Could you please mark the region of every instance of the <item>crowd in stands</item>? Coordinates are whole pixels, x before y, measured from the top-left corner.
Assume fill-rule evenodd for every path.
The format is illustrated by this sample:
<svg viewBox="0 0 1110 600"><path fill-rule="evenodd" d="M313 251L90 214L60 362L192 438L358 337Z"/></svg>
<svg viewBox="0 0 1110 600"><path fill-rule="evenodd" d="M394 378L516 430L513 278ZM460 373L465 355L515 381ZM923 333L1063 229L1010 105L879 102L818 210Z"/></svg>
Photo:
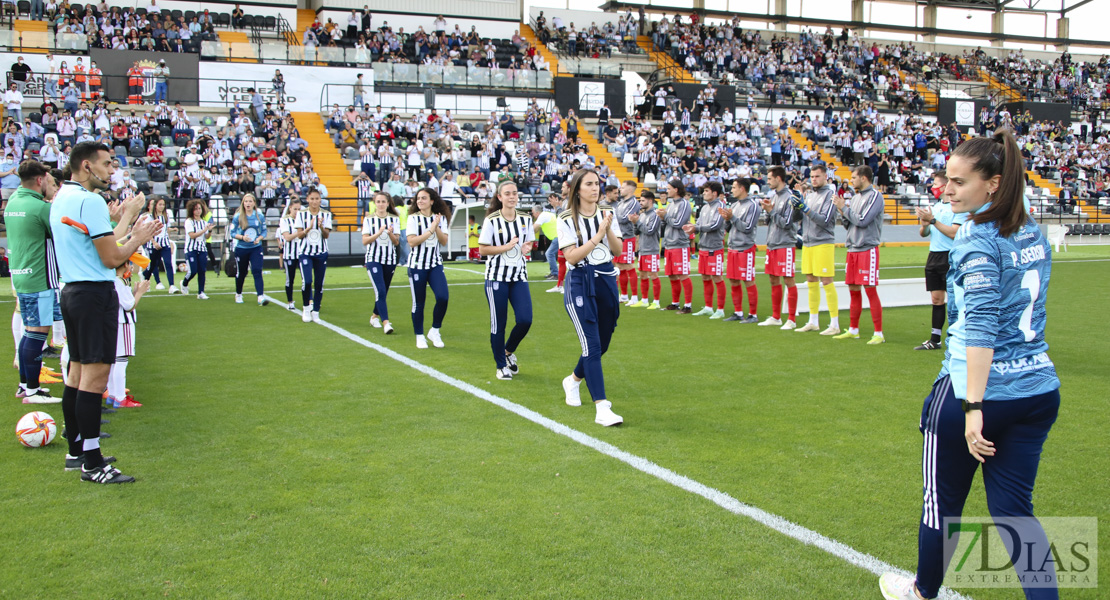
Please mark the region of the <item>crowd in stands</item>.
<svg viewBox="0 0 1110 600"><path fill-rule="evenodd" d="M355 63L362 65L377 62L431 64L503 69L523 69L544 70L549 67L535 49L516 32L510 41L482 36L475 25L465 32L459 24L450 26L442 15L433 19L428 30L422 24L413 32L406 32L403 27L394 28L385 20L375 27L374 16L368 9L351 11L345 24L335 22L331 17L322 22L317 18L303 33L303 45L307 48L325 46L355 49Z"/></svg>
<svg viewBox="0 0 1110 600"><path fill-rule="evenodd" d="M587 27L577 28L573 22L565 23L561 17L555 16L549 24L542 10L535 20L536 33L541 41L560 50L573 57L581 56L590 58L611 57L614 49L627 53L639 51L636 40L643 14L638 17L629 12L617 18L616 23L609 21L600 26L593 22Z"/></svg>
<svg viewBox="0 0 1110 600"><path fill-rule="evenodd" d="M141 10L131 6L110 6L103 1L98 4L74 5L63 3L47 9L47 17L55 31L60 34L73 34L85 37L89 48L167 52L199 52L200 41L217 41L215 29L217 15L206 9L186 17L166 15L152 2L150 6Z"/></svg>
<svg viewBox="0 0 1110 600"><path fill-rule="evenodd" d="M1022 50L1011 51L1003 58L990 57L981 48L974 51L967 51L968 59L984 67L993 75L1031 100L1038 101L1068 103L1078 110L1101 110L1110 90L1110 61L1104 54L1097 63L1074 61L1070 53L1064 52L1050 63L1042 60L1027 58Z"/></svg>

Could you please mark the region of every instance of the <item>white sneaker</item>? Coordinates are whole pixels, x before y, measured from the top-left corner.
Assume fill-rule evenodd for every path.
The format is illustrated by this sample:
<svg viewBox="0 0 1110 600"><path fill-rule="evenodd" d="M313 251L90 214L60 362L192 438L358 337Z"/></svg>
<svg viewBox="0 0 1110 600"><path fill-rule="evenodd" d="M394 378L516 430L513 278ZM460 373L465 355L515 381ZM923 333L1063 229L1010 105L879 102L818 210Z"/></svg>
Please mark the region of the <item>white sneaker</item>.
<svg viewBox="0 0 1110 600"><path fill-rule="evenodd" d="M782 321L779 319L777 319L773 317L768 317L765 321L758 323L758 326L778 326L782 325Z"/></svg>
<svg viewBox="0 0 1110 600"><path fill-rule="evenodd" d="M377 315L372 315L369 322L372 327L377 328L381 328L382 326L380 319Z"/></svg>
<svg viewBox="0 0 1110 600"><path fill-rule="evenodd" d="M513 380L513 374L508 367L504 367L496 370L496 378L500 380Z"/></svg>
<svg viewBox="0 0 1110 600"><path fill-rule="evenodd" d="M416 345L418 349L427 349L428 347L427 341L424 335L416 335Z"/></svg>
<svg viewBox="0 0 1110 600"><path fill-rule="evenodd" d="M581 406L580 389L581 381L575 381L573 375L569 375L565 378L564 378L562 383L565 394L565 401L568 406L576 407Z"/></svg>
<svg viewBox="0 0 1110 600"><path fill-rule="evenodd" d="M183 284L180 289L179 292L183 295L188 295L188 289L187 285Z"/></svg>
<svg viewBox="0 0 1110 600"><path fill-rule="evenodd" d="M634 296L632 296L627 303L626 306L631 307L632 307L636 306L639 302L639 301L638 297Z"/></svg>
<svg viewBox="0 0 1110 600"><path fill-rule="evenodd" d="M796 322L793 320L788 320L779 328L782 330L793 330L797 328Z"/></svg>
<svg viewBox="0 0 1110 600"><path fill-rule="evenodd" d="M302 310L302 322L308 323L312 321L311 309L307 307Z"/></svg>
<svg viewBox="0 0 1110 600"><path fill-rule="evenodd" d="M619 302L622 303L627 303L629 299L628 295L622 294L620 295L619 296Z"/></svg>
<svg viewBox="0 0 1110 600"><path fill-rule="evenodd" d="M311 321L317 323L321 322L320 321L319 311L312 311L311 314Z"/></svg>
<svg viewBox="0 0 1110 600"><path fill-rule="evenodd" d="M432 345L437 348L443 348L444 344L439 331L436 327L428 330L427 339L432 342Z"/></svg>
<svg viewBox="0 0 1110 600"><path fill-rule="evenodd" d="M383 326L383 333L387 335L394 333L394 329L391 324L391 323L386 322Z"/></svg>
<svg viewBox="0 0 1110 600"><path fill-rule="evenodd" d="M239 304L243 304L243 299L242 294L236 294L235 297L235 303Z"/></svg>
<svg viewBox="0 0 1110 600"><path fill-rule="evenodd" d="M595 423L608 427L623 424L623 418L611 411L611 402L607 400L595 404L596 410Z"/></svg>
<svg viewBox="0 0 1110 600"><path fill-rule="evenodd" d="M514 374L519 373L519 368L517 360L514 353L507 353L506 356L506 365L509 370Z"/></svg>
<svg viewBox="0 0 1110 600"><path fill-rule="evenodd" d="M545 293L563 293L563 288L560 286L555 286L545 291L547 292Z"/></svg>
<svg viewBox="0 0 1110 600"><path fill-rule="evenodd" d="M297 310L294 302L289 302L287 306L287 309L293 312L296 312Z"/></svg>
<svg viewBox="0 0 1110 600"><path fill-rule="evenodd" d="M161 290L165 289L165 288L164 284L160 283L160 282L156 284L155 289L157 290Z"/></svg>
<svg viewBox="0 0 1110 600"><path fill-rule="evenodd" d="M834 325L830 325L829 327L820 333L820 335L825 336L834 336L840 334L842 330L838 326Z"/></svg>
<svg viewBox="0 0 1110 600"><path fill-rule="evenodd" d="M795 330L799 333L804 332L819 331L819 326L812 323L813 322L808 322L806 325Z"/></svg>
<svg viewBox="0 0 1110 600"><path fill-rule="evenodd" d="M884 573L880 578L879 584L881 593L886 600L920 600L915 590L915 578L902 576L894 573Z"/></svg>
<svg viewBox="0 0 1110 600"><path fill-rule="evenodd" d="M209 299L209 296L202 292L197 295L197 298L201 300L205 300Z"/></svg>

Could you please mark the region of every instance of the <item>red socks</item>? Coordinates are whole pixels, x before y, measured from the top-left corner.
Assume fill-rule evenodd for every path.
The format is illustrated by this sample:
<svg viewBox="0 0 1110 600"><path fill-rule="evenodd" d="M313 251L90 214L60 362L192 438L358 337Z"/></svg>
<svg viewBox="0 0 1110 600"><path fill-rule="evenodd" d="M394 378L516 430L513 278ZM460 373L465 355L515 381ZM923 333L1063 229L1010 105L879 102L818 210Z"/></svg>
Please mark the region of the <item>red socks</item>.
<svg viewBox="0 0 1110 600"><path fill-rule="evenodd" d="M703 278L703 291L706 307L712 307L713 305L714 286L712 280L707 278Z"/></svg>
<svg viewBox="0 0 1110 600"><path fill-rule="evenodd" d="M637 273L635 269L631 269L626 271L632 295L635 295L639 285ZM646 294L644 297L646 298Z"/></svg>
<svg viewBox="0 0 1110 600"><path fill-rule="evenodd" d="M682 281L682 288L684 293L685 299L685 304L688 305L692 304L693 290L692 281L688 278L683 280Z"/></svg>
<svg viewBox="0 0 1110 600"><path fill-rule="evenodd" d="M648 297L649 289L649 285L650 283L648 279L641 279L641 286L642 298L646 300L649 296Z"/></svg>
<svg viewBox="0 0 1110 600"><path fill-rule="evenodd" d="M877 289L874 285L864 288L869 300L869 305L874 326L875 333L882 333L882 308ZM858 324L858 314L856 320Z"/></svg>
<svg viewBox="0 0 1110 600"><path fill-rule="evenodd" d="M747 288L749 307L749 315L757 315L758 295L758 289L755 283L750 283Z"/></svg>
<svg viewBox="0 0 1110 600"><path fill-rule="evenodd" d="M850 290L850 328L858 330L860 318L862 311L862 292L859 290Z"/></svg>
<svg viewBox="0 0 1110 600"><path fill-rule="evenodd" d="M783 294L783 286L781 285L772 285L772 305L773 303L772 316L775 319L781 319L781 306Z"/></svg>
<svg viewBox="0 0 1110 600"><path fill-rule="evenodd" d="M789 320L796 321L798 297L798 292L796 286L791 286L787 288L787 300L789 315Z"/></svg>
<svg viewBox="0 0 1110 600"><path fill-rule="evenodd" d="M653 293L654 301L658 302L660 298L661 288L661 281L657 278L651 280L652 284ZM645 292L645 298L646 296L646 290Z"/></svg>
<svg viewBox="0 0 1110 600"><path fill-rule="evenodd" d="M564 282L565 276L567 271L565 258L562 256L558 256L557 260L558 264L558 273L557 286L562 287Z"/></svg>
<svg viewBox="0 0 1110 600"><path fill-rule="evenodd" d="M731 286L731 295L735 313L742 313L742 309L743 289L742 285L736 284Z"/></svg>
<svg viewBox="0 0 1110 600"><path fill-rule="evenodd" d="M620 293L622 296L627 295L627 277L628 271L624 270L619 270L618 279Z"/></svg>
<svg viewBox="0 0 1110 600"><path fill-rule="evenodd" d="M675 280L671 280L672 304L678 304L680 299L682 287L683 285L681 281Z"/></svg>
<svg viewBox="0 0 1110 600"><path fill-rule="evenodd" d="M723 310L726 302L726 292L725 294L726 287L723 279L720 281L716 282L717 294L717 310Z"/></svg>

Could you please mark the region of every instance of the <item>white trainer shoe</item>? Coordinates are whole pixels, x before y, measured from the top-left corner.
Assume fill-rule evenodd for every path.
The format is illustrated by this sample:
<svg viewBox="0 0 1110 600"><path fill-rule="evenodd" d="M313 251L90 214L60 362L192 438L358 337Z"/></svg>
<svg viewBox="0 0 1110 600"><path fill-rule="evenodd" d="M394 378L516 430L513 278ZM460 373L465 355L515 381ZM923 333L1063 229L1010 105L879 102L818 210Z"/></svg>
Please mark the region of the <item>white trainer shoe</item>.
<svg viewBox="0 0 1110 600"><path fill-rule="evenodd" d="M312 321L311 309L307 307L302 310L302 322L308 323Z"/></svg>
<svg viewBox="0 0 1110 600"><path fill-rule="evenodd" d="M188 286L184 284L180 288L179 292L183 295L188 295Z"/></svg>
<svg viewBox="0 0 1110 600"><path fill-rule="evenodd" d="M427 339L432 342L432 345L437 348L443 348L444 344L439 331L436 327L428 330Z"/></svg>
<svg viewBox="0 0 1110 600"><path fill-rule="evenodd" d="M388 335L394 333L394 329L390 323L386 322L383 326L383 330L384 334Z"/></svg>
<svg viewBox="0 0 1110 600"><path fill-rule="evenodd" d="M427 341L424 335L416 335L416 345L418 349L427 349L428 347Z"/></svg>
<svg viewBox="0 0 1110 600"><path fill-rule="evenodd" d="M788 320L779 328L782 330L793 330L797 328L796 322L793 320Z"/></svg>
<svg viewBox="0 0 1110 600"><path fill-rule="evenodd" d="M319 311L312 311L311 314L311 321L317 323L321 322L320 321Z"/></svg>
<svg viewBox="0 0 1110 600"><path fill-rule="evenodd" d="M806 324L806 325L795 330L795 332L801 333L804 332L818 331L820 327L810 322Z"/></svg>
<svg viewBox="0 0 1110 600"><path fill-rule="evenodd" d="M829 327L820 333L820 335L825 336L833 336L841 334L841 329L835 325L830 325Z"/></svg>
<svg viewBox="0 0 1110 600"><path fill-rule="evenodd" d="M902 576L894 573L885 573L880 577L879 584L880 590L883 596L887 600L920 600L915 590L915 578Z"/></svg>
<svg viewBox="0 0 1110 600"><path fill-rule="evenodd" d="M287 309L293 312L297 312L296 306L294 302L289 302L287 306Z"/></svg>
<svg viewBox="0 0 1110 600"><path fill-rule="evenodd" d="M496 369L496 378L500 380L513 380L513 373L507 367Z"/></svg>
<svg viewBox="0 0 1110 600"><path fill-rule="evenodd" d="M626 294L622 294L620 295L619 296L618 301L623 304L628 302L629 298Z"/></svg>
<svg viewBox="0 0 1110 600"><path fill-rule="evenodd" d="M243 299L242 294L236 294L235 297L235 303L239 304L243 304Z"/></svg>
<svg viewBox="0 0 1110 600"><path fill-rule="evenodd" d="M164 284L158 282L155 287L156 290L164 290L165 288Z"/></svg>
<svg viewBox="0 0 1110 600"><path fill-rule="evenodd" d="M382 328L382 323L377 315L372 315L369 321L370 325L375 328Z"/></svg>
<svg viewBox="0 0 1110 600"><path fill-rule="evenodd" d="M581 381L575 381L573 375L569 375L564 378L562 383L565 394L565 401L568 406L576 407L581 406L580 389Z"/></svg>
<svg viewBox="0 0 1110 600"><path fill-rule="evenodd" d="M201 300L205 300L209 299L209 296L202 292L197 295L197 298Z"/></svg>
<svg viewBox="0 0 1110 600"><path fill-rule="evenodd" d="M605 400L595 404L596 410L595 422L603 426L613 426L623 424L623 418L615 414L611 409L611 401Z"/></svg>
<svg viewBox="0 0 1110 600"><path fill-rule="evenodd" d="M626 304L627 307L634 307L638 305L640 301L639 301L638 297L634 296L632 296Z"/></svg>
<svg viewBox="0 0 1110 600"><path fill-rule="evenodd" d="M563 287L561 286L555 286L545 291L547 292L545 293L563 293Z"/></svg>
<svg viewBox="0 0 1110 600"><path fill-rule="evenodd" d="M782 321L773 317L769 317L762 322L758 323L758 326L782 326Z"/></svg>

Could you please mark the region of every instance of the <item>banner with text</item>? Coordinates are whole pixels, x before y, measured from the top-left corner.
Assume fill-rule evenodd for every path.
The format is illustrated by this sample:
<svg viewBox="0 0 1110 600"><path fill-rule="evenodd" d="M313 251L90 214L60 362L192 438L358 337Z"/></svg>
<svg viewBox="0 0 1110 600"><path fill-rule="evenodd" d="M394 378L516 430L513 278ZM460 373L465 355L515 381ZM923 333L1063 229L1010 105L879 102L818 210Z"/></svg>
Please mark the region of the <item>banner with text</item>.
<svg viewBox="0 0 1110 600"><path fill-rule="evenodd" d="M373 92L374 72L370 69L285 65L276 70L273 65L211 62L200 63L200 97L203 102L221 102L250 104L252 94L246 90L253 87L261 94L264 100L277 105L279 93L272 81L276 71L280 71L285 81L283 99L289 111L317 112L320 108L324 84L330 84L325 100L329 104L336 103L345 106L353 102L354 87L358 73L362 75L366 103L370 101Z"/></svg>

